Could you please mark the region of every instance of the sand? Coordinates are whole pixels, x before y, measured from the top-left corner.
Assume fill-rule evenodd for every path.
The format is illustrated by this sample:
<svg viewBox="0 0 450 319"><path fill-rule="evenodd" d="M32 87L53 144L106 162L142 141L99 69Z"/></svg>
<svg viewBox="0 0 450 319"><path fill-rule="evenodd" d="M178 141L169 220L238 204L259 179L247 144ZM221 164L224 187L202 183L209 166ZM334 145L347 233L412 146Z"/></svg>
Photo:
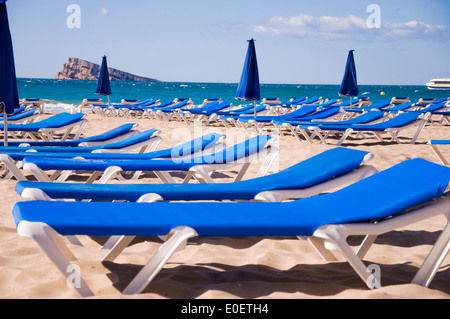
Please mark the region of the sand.
<svg viewBox="0 0 450 319"><path fill-rule="evenodd" d="M135 274L157 249L162 242L157 238L138 238L113 262L104 263L100 262L103 252L99 249L105 238L80 237L85 247L74 247L82 274L97 298L214 298L274 298L278 299L317 298L354 298L369 299L414 298L448 299L450 295L450 255L446 257L429 288L409 284L437 237L445 221L443 217L438 217L380 236L365 258L367 262L381 265L382 288L371 290L366 286L347 263L342 260L331 263L324 262L308 243L294 238L262 238L256 237L234 238L196 238L190 241L185 249L175 253L164 268L141 294L130 297L120 293ZM74 290L67 287L65 280L34 241L17 234L11 211L15 202L25 200L14 192L15 180L0 181L0 191L3 195L0 205L0 298L52 298L80 298ZM344 146L372 152L375 156L371 162L378 170L382 170L407 159L419 157L435 162L439 162L426 143L430 139L450 139L450 125L434 123L426 127L415 145L356 140ZM169 147L192 137L213 131L227 134L229 142L246 136L237 130L214 126L201 129L192 125L146 119L105 118L88 113L89 122L84 132L84 136L96 134L124 123L139 123L138 130L154 128L161 130L162 141L158 148ZM274 170L283 169L334 146L327 146L298 141L294 136L279 136L280 155ZM220 181L231 180L234 172L225 172L217 176ZM244 178L254 177L257 167L252 166ZM442 151L450 159L450 147ZM158 182L148 176L147 182ZM356 245L359 239L355 238L351 243Z"/></svg>

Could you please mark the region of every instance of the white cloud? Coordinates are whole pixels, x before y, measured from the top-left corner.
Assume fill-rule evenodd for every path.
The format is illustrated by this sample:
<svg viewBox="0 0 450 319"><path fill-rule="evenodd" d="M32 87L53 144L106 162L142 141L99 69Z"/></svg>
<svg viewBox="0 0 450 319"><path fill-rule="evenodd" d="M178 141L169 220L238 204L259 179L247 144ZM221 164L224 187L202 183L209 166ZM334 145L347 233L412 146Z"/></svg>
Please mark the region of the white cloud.
<svg viewBox="0 0 450 319"><path fill-rule="evenodd" d="M324 39L333 39L338 40L342 39L363 40L388 39L398 40L402 38L435 39L440 39L447 38L449 34L447 26L431 25L418 21L410 21L403 23L382 23L380 28L369 28L366 19L351 15L347 17L337 17L325 16L315 17L303 14L298 15L289 17L274 17L268 20L265 24L253 27L256 32L261 33L290 36L304 38L308 37Z"/></svg>
<svg viewBox="0 0 450 319"><path fill-rule="evenodd" d="M109 12L106 8L102 8L100 11L100 14L103 15L107 15Z"/></svg>

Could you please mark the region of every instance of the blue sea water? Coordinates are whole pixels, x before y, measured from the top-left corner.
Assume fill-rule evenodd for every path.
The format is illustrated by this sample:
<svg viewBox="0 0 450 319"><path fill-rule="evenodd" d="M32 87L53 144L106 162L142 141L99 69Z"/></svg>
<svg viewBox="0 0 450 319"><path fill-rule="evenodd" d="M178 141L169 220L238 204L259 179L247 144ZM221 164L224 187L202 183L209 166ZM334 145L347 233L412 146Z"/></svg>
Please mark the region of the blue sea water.
<svg viewBox="0 0 450 319"><path fill-rule="evenodd" d="M123 99L137 99L142 100L150 98L157 98L163 102L177 98L191 98L195 104L201 104L205 98L220 98L224 101L232 102L235 106L241 103L234 98L238 83L212 83L168 82L125 82L111 81L112 94L110 98L111 103L118 103ZM58 110L68 109L73 104L80 104L84 98L102 98L105 102L107 97L100 97L94 93L97 85L96 81L18 78L19 98L39 98L46 101L46 109L51 108ZM375 102L384 99L390 99L394 97L409 97L412 101L416 101L420 98L438 98L450 96L450 91L440 90L428 90L425 85L417 86L403 85L359 85L360 97L370 97L370 101ZM287 101L292 98L319 96L330 99L335 98L350 99L346 97L339 97L338 93L339 85L289 84L261 84L261 97L270 98L278 98L282 101Z"/></svg>

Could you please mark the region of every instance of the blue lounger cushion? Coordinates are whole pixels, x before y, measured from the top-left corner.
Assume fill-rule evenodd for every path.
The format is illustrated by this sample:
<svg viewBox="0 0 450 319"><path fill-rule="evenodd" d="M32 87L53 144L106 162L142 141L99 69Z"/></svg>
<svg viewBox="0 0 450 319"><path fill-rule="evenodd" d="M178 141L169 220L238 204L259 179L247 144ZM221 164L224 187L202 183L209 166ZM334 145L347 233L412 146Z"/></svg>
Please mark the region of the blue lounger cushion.
<svg viewBox="0 0 450 319"><path fill-rule="evenodd" d="M447 140L442 139L444 140L431 140L430 139L429 144L436 145L450 145L450 139L445 139Z"/></svg>
<svg viewBox="0 0 450 319"><path fill-rule="evenodd" d="M38 109L33 109L31 110L22 112L12 116L8 116L7 118L8 122L12 121L16 121L24 119L29 117L33 115L39 111ZM0 120L3 120L1 117Z"/></svg>
<svg viewBox="0 0 450 319"><path fill-rule="evenodd" d="M7 153L14 161L22 160L26 157L31 158L37 157L50 159L51 158L67 158L82 157L86 159L114 159L147 160L157 158L171 158L173 155L177 157L191 154L198 151L202 150L212 143L216 143L223 135L215 133L211 133L199 138L178 145L174 147L156 151L138 154L136 153L85 153L74 150L65 152L26 152L22 151L12 152L3 152L0 147L0 153Z"/></svg>
<svg viewBox="0 0 450 319"><path fill-rule="evenodd" d="M183 159L154 159L150 160L132 159L102 159L104 160L88 159L56 158L40 157L25 157L22 164L33 163L38 166L41 170L72 170L103 171L110 166L119 166L125 171L170 171L174 170L181 171L188 171L193 167L197 165L227 163L235 161L256 152L261 151L271 138L270 136L259 135L242 142L234 145L213 154Z"/></svg>
<svg viewBox="0 0 450 319"><path fill-rule="evenodd" d="M254 199L258 192L291 189L304 189L324 182L359 168L368 152L346 148L339 147L327 150L277 173L252 179L230 183L204 184L96 184L38 182L23 181L16 184L15 189L19 195L26 188L39 188L52 198L60 198L106 200L119 200L136 201L143 195L147 193L156 193L166 200L249 200Z"/></svg>
<svg viewBox="0 0 450 319"><path fill-rule="evenodd" d="M81 113L71 114L66 112L62 112L41 121L31 123L23 124L12 124L8 125L8 131L37 131L44 128L56 128L68 125L79 122L86 114ZM0 130L4 130L3 124L0 124Z"/></svg>
<svg viewBox="0 0 450 319"><path fill-rule="evenodd" d="M181 108L185 106L190 102L189 100L185 100L185 101L180 102L174 105L161 108L156 109L159 111L166 112L173 112L173 111Z"/></svg>
<svg viewBox="0 0 450 319"><path fill-rule="evenodd" d="M180 171L188 171L193 167L197 165L208 164L219 164L232 162L262 150L267 143L272 137L264 135L258 135L247 140L229 147L213 154L183 159L153 159L150 161L147 159L143 160L139 159L102 159L104 160L88 159L54 158L38 157L25 157L23 160L23 166L27 163L32 163L38 166L42 170L75 170L98 171L103 171L112 166L119 166L125 171L169 171L173 170Z"/></svg>
<svg viewBox="0 0 450 319"><path fill-rule="evenodd" d="M300 121L310 121L316 119L321 119L330 117L339 113L341 109L332 107L327 108L322 110L310 112L306 111L306 115L302 116L300 112L287 117L290 113L285 114L277 116L266 116L254 117L240 117L237 119L241 122L248 122L252 120L259 122L267 122L284 121L288 121L292 119ZM309 105L302 107L305 108L309 108ZM297 111L291 112L293 113Z"/></svg>
<svg viewBox="0 0 450 319"><path fill-rule="evenodd" d="M370 111L348 120L338 121L332 122L334 121L304 121L302 117L300 120L292 120L282 121L278 120L273 123L281 125L284 123L288 123L292 125L309 125L313 126L320 125L347 125L360 124L372 122L377 120L381 118L385 115L384 112L376 111Z"/></svg>
<svg viewBox="0 0 450 319"><path fill-rule="evenodd" d="M104 144L92 146L84 147L76 147L78 148L61 146L35 147L20 147L16 146L0 147L0 153L5 153L7 154L15 152L23 152L26 148L35 150L40 153L43 152L69 152L84 153L88 153L92 152L96 150L118 149L122 148L138 143L145 141L149 139L160 131L153 129L149 129L151 130L144 131L115 142Z"/></svg>
<svg viewBox="0 0 450 319"><path fill-rule="evenodd" d="M212 102L202 107L200 107L196 109L183 109L181 110L182 112L187 111L193 114L199 114L204 115L209 114L216 111L222 110L230 106L232 104L229 102Z"/></svg>
<svg viewBox="0 0 450 319"><path fill-rule="evenodd" d="M78 147L80 143L87 142L102 142L119 136L130 132L132 128L137 124L134 123L129 123L122 125L103 133L93 136L91 136L74 140L56 141L8 141L8 147L13 146L18 146L21 144L26 143L32 146L55 146L74 147Z"/></svg>
<svg viewBox="0 0 450 319"><path fill-rule="evenodd" d="M13 215L17 227L21 221L46 223L62 235L110 236L115 235L146 236L165 235L178 226L187 226L192 228L201 236L310 236L322 225L360 222L390 217L412 207L428 202L442 195L450 180L450 168L420 159L413 159L401 163L335 192L306 198L290 202L238 202L168 203L164 202L148 203L114 202L72 202L50 201L26 201L16 203L13 209Z"/></svg>
<svg viewBox="0 0 450 319"><path fill-rule="evenodd" d="M360 112L360 113L368 111L375 109L379 110L392 104L390 100L382 100L373 104L363 107L352 107L344 108L345 111L350 112Z"/></svg>
<svg viewBox="0 0 450 319"><path fill-rule="evenodd" d="M374 124L360 124L346 125L324 124L318 124L312 123L299 125L298 127L302 129L309 129L307 128L317 126L323 130L327 130L344 131L350 128L356 131L383 131L390 128L401 127L409 124L417 120L421 113L411 111L411 112L402 113L395 117L386 121Z"/></svg>
<svg viewBox="0 0 450 319"><path fill-rule="evenodd" d="M254 120L261 122L270 122L274 120L287 119L293 119L304 116L309 115L313 113L317 110L318 106L314 105L306 105L298 109L288 113L280 115L268 116L257 116L256 118L253 116L246 116L242 118L243 121ZM241 120L241 116L231 116L240 120ZM221 116L220 118L222 119L226 119L228 117Z"/></svg>

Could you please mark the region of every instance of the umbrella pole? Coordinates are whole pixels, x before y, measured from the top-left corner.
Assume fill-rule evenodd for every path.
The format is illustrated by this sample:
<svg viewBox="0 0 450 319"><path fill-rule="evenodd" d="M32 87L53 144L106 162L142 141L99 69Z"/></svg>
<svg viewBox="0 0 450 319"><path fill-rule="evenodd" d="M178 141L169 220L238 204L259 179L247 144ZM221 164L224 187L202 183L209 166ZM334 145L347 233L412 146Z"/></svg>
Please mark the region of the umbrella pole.
<svg viewBox="0 0 450 319"><path fill-rule="evenodd" d="M109 95L107 95L108 105L108 109L110 106L110 102Z"/></svg>
<svg viewBox="0 0 450 319"><path fill-rule="evenodd" d="M256 119L257 114L256 116L256 100L253 100L254 106L254 116Z"/></svg>
<svg viewBox="0 0 450 319"><path fill-rule="evenodd" d="M4 114L3 118L4 132L4 146L8 146L8 136L7 119L7 114L4 106L3 116Z"/></svg>

